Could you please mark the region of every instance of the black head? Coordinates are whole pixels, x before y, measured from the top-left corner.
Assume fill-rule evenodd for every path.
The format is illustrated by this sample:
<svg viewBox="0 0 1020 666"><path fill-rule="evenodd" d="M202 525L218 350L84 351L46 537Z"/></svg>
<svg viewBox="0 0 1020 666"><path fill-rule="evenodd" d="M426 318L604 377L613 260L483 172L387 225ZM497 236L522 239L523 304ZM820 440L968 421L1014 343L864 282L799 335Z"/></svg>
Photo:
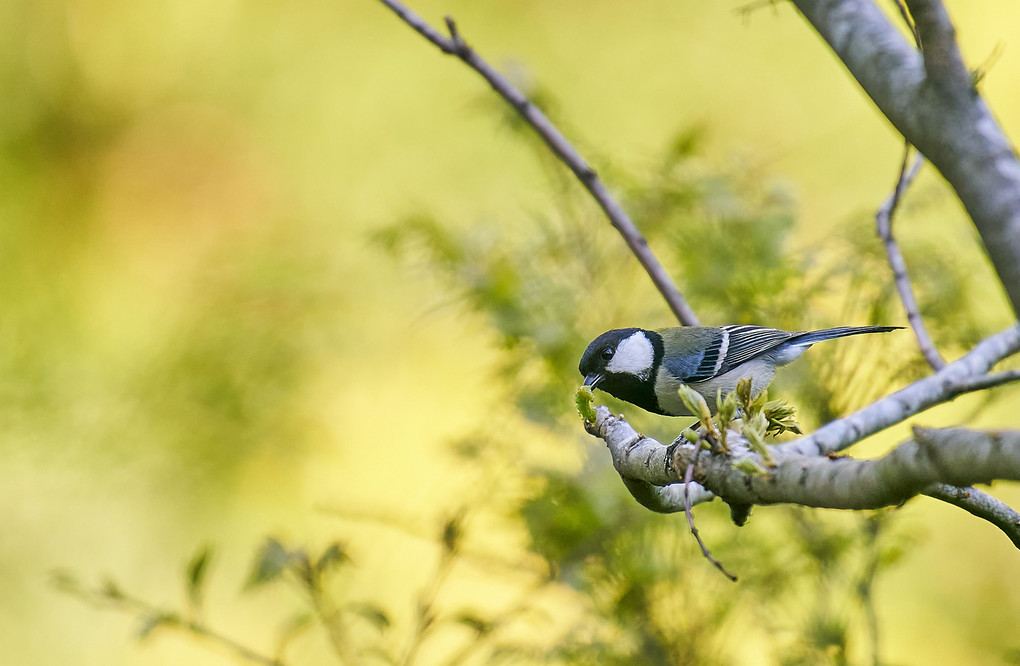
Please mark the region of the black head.
<svg viewBox="0 0 1020 666"><path fill-rule="evenodd" d="M582 356L578 369L585 378L584 385L603 390L620 399L630 402L650 411L661 413L654 392L655 373L662 357L662 339L657 333L637 328L608 330L591 342Z"/></svg>

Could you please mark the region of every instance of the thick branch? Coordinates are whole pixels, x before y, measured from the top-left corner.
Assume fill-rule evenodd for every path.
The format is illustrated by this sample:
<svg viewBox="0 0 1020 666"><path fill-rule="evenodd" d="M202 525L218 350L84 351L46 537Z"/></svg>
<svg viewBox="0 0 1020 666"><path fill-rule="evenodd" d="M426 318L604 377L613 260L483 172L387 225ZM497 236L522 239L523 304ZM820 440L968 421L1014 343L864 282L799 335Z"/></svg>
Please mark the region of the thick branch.
<svg viewBox="0 0 1020 666"><path fill-rule="evenodd" d="M971 431L915 429L915 438L899 445L884 457L876 460L857 460L846 457L794 456L781 458L766 476L745 476L734 474L731 461L717 456L704 456L705 464L695 468L696 479L725 500L753 504L794 503L812 507L846 509L871 509L900 504L937 483L965 486L997 480L1020 480L1020 432L983 433Z"/></svg>
<svg viewBox="0 0 1020 666"><path fill-rule="evenodd" d="M931 407L951 400L961 394L989 386L987 380L995 375L985 376L989 369L1004 358L1020 351L1020 325L1016 325L984 340L965 356L947 365L939 371L865 407L853 414L825 425L806 437L773 448L781 455L824 455L840 451L865 437L904 420Z"/></svg>
<svg viewBox="0 0 1020 666"><path fill-rule="evenodd" d="M685 488L683 483L658 486L638 479L622 476L621 478L625 486L631 494L642 506L659 513L675 513L685 511ZM690 504L694 505L712 500L716 496L696 482L692 482L689 487L690 493Z"/></svg>
<svg viewBox="0 0 1020 666"><path fill-rule="evenodd" d="M1020 525L1015 520L1016 512L995 499L972 489L951 487L1001 480L1020 480L1020 431L989 433L954 429L932 430L915 428L915 438L899 445L883 458L872 460L855 460L848 457L807 456L780 453L780 447L770 447L777 464L759 476L734 469L735 462L745 459L754 461L763 469L762 461L741 443L740 435L731 431L727 439L730 449L729 455L701 453L695 462L693 478L707 490L729 503L746 505L788 503L812 507L861 510L897 505L917 495L925 494L948 501L992 522L1020 546ZM679 441L667 446L637 433L622 417L615 417L602 405L590 431L608 444L616 470L630 487L636 484L657 485L680 489L676 506L669 503L663 491L654 510L666 512L683 510L682 477L694 455L694 445Z"/></svg>
<svg viewBox="0 0 1020 666"><path fill-rule="evenodd" d="M794 0L794 4L824 39L889 121L938 169L954 189L975 224L1015 312L1020 314L1020 161L970 79L961 75L962 62L955 45L952 27L941 5L933 0L911 0L907 3L914 15L925 52L924 58L909 44L871 0Z"/></svg>
<svg viewBox="0 0 1020 666"><path fill-rule="evenodd" d="M539 109L530 102L527 97L475 52L460 36L452 19L446 19L452 37L445 38L415 13L396 0L380 0L407 24L445 53L454 55L483 77L495 91L505 99L536 132L554 153L577 177L603 210L612 225L621 235L675 315L682 324L696 326L699 320L652 251L647 242L623 208L613 197L594 171L566 138Z"/></svg>

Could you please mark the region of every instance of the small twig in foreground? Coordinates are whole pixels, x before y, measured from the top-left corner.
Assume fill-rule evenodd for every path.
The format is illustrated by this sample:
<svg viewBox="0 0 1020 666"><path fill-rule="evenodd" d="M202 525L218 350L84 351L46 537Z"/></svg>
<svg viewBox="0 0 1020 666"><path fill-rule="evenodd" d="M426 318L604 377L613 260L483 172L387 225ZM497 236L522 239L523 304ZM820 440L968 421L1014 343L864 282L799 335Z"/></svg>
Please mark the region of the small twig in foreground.
<svg viewBox="0 0 1020 666"><path fill-rule="evenodd" d="M691 533L695 538L705 558L711 562L718 570L730 580L734 582L738 580L737 576L728 571L719 561L714 558L702 540L694 522L689 489L693 479L693 475L695 455L686 469L684 480L685 512Z"/></svg>

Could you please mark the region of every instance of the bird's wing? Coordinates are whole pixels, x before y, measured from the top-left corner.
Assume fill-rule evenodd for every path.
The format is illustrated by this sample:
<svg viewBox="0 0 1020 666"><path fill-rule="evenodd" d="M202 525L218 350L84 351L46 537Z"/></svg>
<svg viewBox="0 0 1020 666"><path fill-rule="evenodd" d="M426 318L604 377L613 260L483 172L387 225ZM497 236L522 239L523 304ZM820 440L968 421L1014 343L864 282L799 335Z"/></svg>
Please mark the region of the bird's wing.
<svg viewBox="0 0 1020 666"><path fill-rule="evenodd" d="M722 374L735 367L771 350L799 334L801 332L789 332L776 329L749 325L730 325L721 327L724 334L721 343L722 362L715 375Z"/></svg>
<svg viewBox="0 0 1020 666"><path fill-rule="evenodd" d="M721 328L705 328L696 329L667 329L659 331L665 338L682 330L685 341L689 341L692 335L696 335L697 344L692 345L691 353L681 353L664 359L663 364L673 377L685 383L704 381L717 375L720 366L719 359L724 350L723 341L727 336Z"/></svg>
<svg viewBox="0 0 1020 666"><path fill-rule="evenodd" d="M800 333L747 325L732 325L716 328L698 328L698 335L703 336L695 347L697 351L693 353L676 355L663 360L663 364L672 376L685 383L701 382L714 378L782 344ZM672 329L659 332L666 337L674 330L679 331L687 338L694 332L690 329Z"/></svg>

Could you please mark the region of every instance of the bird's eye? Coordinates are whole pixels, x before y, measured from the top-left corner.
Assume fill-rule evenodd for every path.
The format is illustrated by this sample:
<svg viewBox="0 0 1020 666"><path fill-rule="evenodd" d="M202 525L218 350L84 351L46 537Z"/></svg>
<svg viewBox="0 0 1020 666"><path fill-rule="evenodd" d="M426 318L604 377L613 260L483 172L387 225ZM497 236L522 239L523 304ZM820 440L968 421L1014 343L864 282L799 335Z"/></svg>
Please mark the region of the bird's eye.
<svg viewBox="0 0 1020 666"><path fill-rule="evenodd" d="M601 355L602 358L607 361L611 359L616 351L612 348L607 348L602 350Z"/></svg>

